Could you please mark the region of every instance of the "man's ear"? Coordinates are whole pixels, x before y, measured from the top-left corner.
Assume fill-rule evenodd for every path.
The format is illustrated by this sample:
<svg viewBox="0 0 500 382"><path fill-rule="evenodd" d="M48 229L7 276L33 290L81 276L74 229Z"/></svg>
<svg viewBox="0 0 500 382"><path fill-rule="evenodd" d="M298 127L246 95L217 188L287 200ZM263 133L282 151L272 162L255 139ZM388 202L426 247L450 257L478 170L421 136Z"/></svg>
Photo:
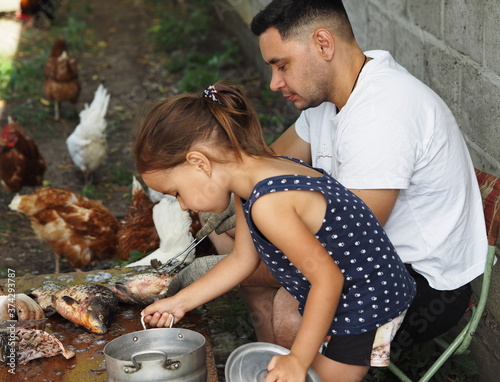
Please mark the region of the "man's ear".
<svg viewBox="0 0 500 382"><path fill-rule="evenodd" d="M314 44L318 51L321 56L326 60L331 60L333 56L335 48L335 40L333 36L327 29L322 28L315 31L313 37Z"/></svg>
<svg viewBox="0 0 500 382"><path fill-rule="evenodd" d="M198 151L191 151L186 154L186 160L188 164L196 167L207 174L209 176L211 176L212 170L210 161L206 155Z"/></svg>

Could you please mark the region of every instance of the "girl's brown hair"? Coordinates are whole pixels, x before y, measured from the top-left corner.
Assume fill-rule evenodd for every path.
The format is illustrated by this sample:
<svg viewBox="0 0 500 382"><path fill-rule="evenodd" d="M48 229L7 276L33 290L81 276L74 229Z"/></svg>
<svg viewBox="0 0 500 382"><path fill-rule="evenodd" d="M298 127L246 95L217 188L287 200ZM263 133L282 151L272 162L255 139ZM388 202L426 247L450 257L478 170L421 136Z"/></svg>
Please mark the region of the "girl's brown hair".
<svg viewBox="0 0 500 382"><path fill-rule="evenodd" d="M214 86L216 90L213 98L201 95L191 94L183 94L171 97L159 103L148 113L137 131L133 150L135 155L136 167L139 174L174 167L186 161L185 155L196 143L208 143L215 148L231 151L237 160L241 160L243 153L255 156L273 156L272 152L265 143L261 126L254 108L246 94L235 85L225 82L217 82ZM204 153L212 160L221 162L218 158L211 157L210 153Z"/></svg>

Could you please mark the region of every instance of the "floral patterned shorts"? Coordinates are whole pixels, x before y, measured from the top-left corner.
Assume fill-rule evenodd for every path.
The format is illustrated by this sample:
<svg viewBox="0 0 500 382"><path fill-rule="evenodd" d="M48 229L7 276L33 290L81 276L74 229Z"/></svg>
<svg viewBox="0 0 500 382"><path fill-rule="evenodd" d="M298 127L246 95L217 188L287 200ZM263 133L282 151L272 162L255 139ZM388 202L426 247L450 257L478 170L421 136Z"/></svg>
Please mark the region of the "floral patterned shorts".
<svg viewBox="0 0 500 382"><path fill-rule="evenodd" d="M372 351L371 356L370 366L375 367L385 367L389 366L390 360L390 345L397 331L400 327L406 314L406 310L398 317L378 328L376 332L375 339L373 343L373 347Z"/></svg>

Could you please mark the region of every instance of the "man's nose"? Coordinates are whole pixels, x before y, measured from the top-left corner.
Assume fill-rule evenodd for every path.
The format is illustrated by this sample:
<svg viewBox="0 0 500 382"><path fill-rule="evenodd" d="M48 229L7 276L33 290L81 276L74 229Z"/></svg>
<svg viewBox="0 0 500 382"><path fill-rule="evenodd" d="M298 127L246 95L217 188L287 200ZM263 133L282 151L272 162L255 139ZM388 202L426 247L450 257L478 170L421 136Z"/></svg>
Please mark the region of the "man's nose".
<svg viewBox="0 0 500 382"><path fill-rule="evenodd" d="M272 75L272 77L270 83L270 89L273 91L280 91L284 86L284 82L282 77L279 73L275 72Z"/></svg>

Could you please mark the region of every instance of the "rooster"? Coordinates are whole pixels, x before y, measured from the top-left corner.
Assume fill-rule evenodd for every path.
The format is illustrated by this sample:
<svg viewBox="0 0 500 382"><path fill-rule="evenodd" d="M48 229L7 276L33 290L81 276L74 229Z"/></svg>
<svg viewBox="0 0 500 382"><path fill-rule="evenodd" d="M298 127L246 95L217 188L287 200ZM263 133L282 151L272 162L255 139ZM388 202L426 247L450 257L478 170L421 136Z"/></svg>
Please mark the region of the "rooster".
<svg viewBox="0 0 500 382"><path fill-rule="evenodd" d="M65 39L61 37L55 43L53 47L49 58L44 67L44 77L45 75L44 90L45 96L54 103L55 116L55 120L60 120L59 103L67 100L75 106L80 95L81 85L78 77L77 60L69 56L67 45Z"/></svg>
<svg viewBox="0 0 500 382"><path fill-rule="evenodd" d="M107 124L105 119L110 97L108 92L101 83L96 91L95 95L90 107L86 103L84 108L80 113L80 122L71 135L67 138L66 142L69 153L74 164L83 172L86 184L88 183L93 172L105 161L107 153L107 145L105 131Z"/></svg>
<svg viewBox="0 0 500 382"><path fill-rule="evenodd" d="M183 211L180 206L179 202L173 197L166 195L153 207L153 220L160 239L160 244L158 249L140 260L126 266L129 267L150 265L153 258L164 263L188 247L193 242L193 236L190 231L191 224L192 222L188 211ZM195 251L193 250L177 259L181 262L186 255L185 264L191 263L195 257Z"/></svg>
<svg viewBox="0 0 500 382"><path fill-rule="evenodd" d="M121 258L129 259L129 253L133 250L146 254L158 248L160 240L154 224L152 213L153 207L156 203L152 201L145 192L139 181L133 176L132 194L131 203L123 220L123 224L118 233L118 251Z"/></svg>
<svg viewBox="0 0 500 382"><path fill-rule="evenodd" d="M2 130L0 140L0 177L2 187L11 192L16 193L20 191L23 186L33 187L40 186L43 181L44 174L46 170L46 165L45 161L33 139L26 135L22 127L18 124L9 116L8 123Z"/></svg>
<svg viewBox="0 0 500 382"><path fill-rule="evenodd" d="M60 257L66 258L71 266L78 270L96 261L117 257L117 233L121 225L103 204L67 190L51 188L40 188L31 194L23 195L16 194L8 207L27 216L35 233L39 239L47 242L55 253L56 258L55 265L55 272L60 273Z"/></svg>
<svg viewBox="0 0 500 382"><path fill-rule="evenodd" d="M18 12L16 16L21 20L26 21L30 21L33 16L35 25L40 23L42 17L44 17L48 20L54 20L56 10L61 0L20 0L20 12Z"/></svg>

